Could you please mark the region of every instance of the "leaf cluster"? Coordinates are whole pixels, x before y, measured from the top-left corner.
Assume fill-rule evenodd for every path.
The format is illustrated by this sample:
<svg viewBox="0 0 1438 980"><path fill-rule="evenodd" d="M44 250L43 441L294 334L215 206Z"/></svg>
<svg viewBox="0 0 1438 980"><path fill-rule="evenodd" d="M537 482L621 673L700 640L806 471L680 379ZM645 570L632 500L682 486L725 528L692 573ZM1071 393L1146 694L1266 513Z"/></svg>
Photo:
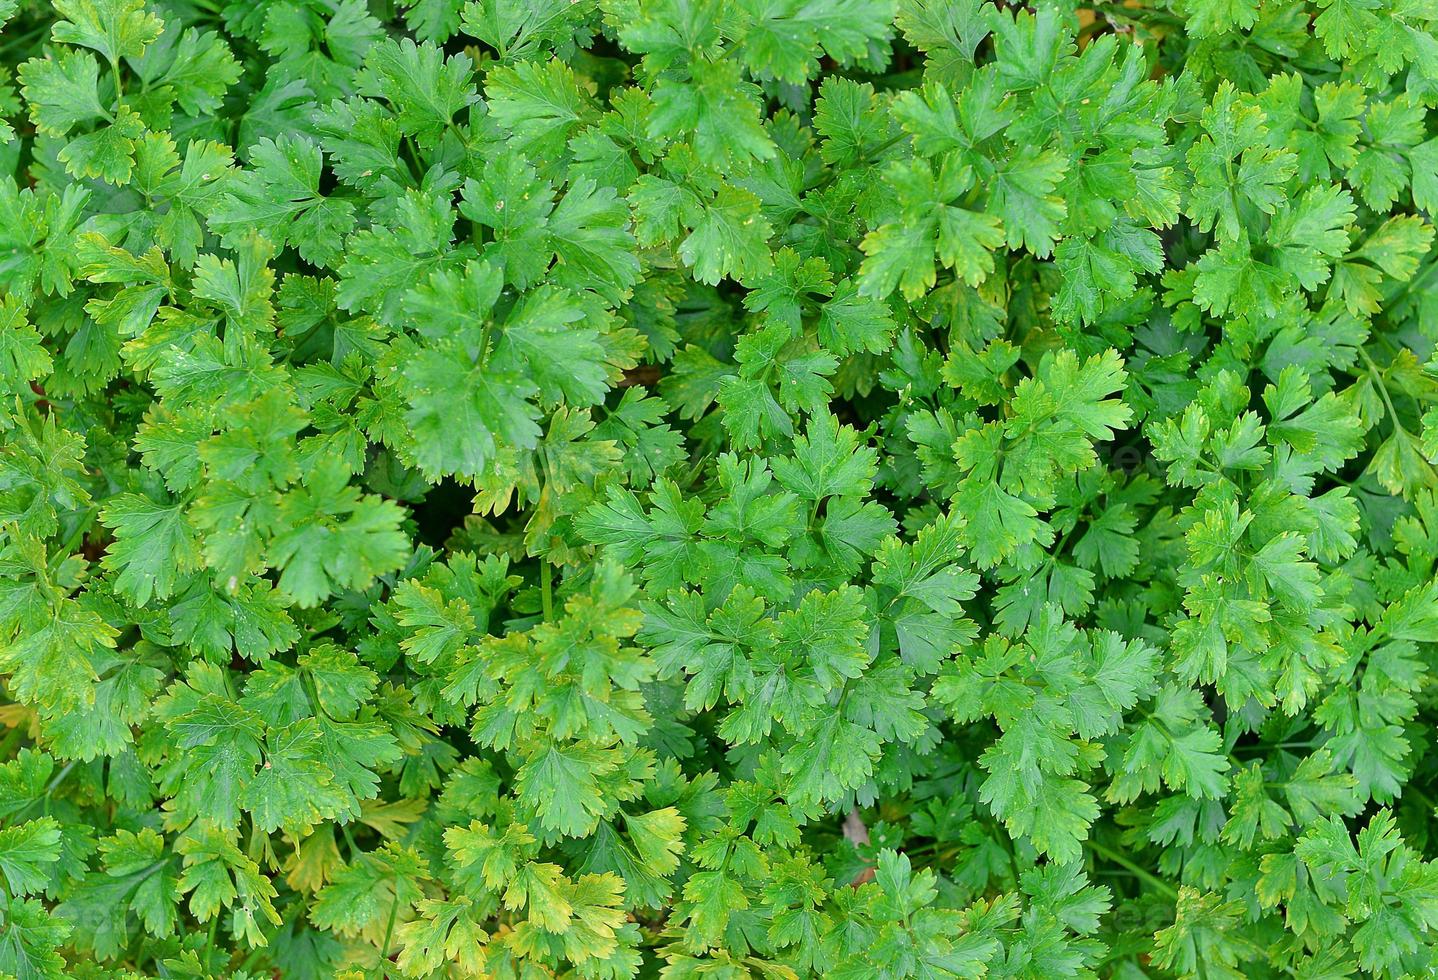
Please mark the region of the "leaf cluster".
<svg viewBox="0 0 1438 980"><path fill-rule="evenodd" d="M1419 977L1438 971L1438 274L1438 6L1416 0L1042 0L1029 6L944 0L0 0L0 975L21 979L850 980Z"/></svg>

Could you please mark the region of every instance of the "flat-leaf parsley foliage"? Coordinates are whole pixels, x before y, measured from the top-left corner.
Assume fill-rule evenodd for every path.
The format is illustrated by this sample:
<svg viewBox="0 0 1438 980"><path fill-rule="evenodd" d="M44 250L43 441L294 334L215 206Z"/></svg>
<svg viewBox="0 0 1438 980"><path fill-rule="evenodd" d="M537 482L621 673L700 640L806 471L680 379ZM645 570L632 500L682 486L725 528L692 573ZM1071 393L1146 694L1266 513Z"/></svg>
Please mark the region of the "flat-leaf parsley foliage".
<svg viewBox="0 0 1438 980"><path fill-rule="evenodd" d="M1033 5L943 0L0 0L0 976L14 978L851 980L1428 977L1438 968L1438 255L1438 6L1424 0L1039 0Z"/></svg>

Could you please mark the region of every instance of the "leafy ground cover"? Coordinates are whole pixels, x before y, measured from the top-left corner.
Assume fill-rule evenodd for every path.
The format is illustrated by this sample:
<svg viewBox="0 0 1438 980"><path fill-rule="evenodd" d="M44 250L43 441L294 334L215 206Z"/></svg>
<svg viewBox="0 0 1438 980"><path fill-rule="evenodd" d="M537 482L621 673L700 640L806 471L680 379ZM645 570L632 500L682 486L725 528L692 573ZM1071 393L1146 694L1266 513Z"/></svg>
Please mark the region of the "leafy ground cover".
<svg viewBox="0 0 1438 980"><path fill-rule="evenodd" d="M1438 200L1438 7L1430 0L1153 0L1024 6L951 0L0 0L0 976L35 978L412 978L750 980L1426 977L1438 968L1435 652L1438 648L1438 279L1430 215Z"/></svg>

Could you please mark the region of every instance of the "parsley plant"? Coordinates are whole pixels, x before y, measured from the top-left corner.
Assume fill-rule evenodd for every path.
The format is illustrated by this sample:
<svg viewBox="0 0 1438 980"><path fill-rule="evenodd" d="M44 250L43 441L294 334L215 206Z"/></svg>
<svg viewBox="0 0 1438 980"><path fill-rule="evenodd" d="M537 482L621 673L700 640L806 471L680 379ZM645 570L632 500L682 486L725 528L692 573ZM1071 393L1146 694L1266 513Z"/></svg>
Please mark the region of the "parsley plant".
<svg viewBox="0 0 1438 980"><path fill-rule="evenodd" d="M1438 262L1438 6L1427 0L347 0L0 0L0 976L14 979L855 980L1426 977L1438 971Z"/></svg>

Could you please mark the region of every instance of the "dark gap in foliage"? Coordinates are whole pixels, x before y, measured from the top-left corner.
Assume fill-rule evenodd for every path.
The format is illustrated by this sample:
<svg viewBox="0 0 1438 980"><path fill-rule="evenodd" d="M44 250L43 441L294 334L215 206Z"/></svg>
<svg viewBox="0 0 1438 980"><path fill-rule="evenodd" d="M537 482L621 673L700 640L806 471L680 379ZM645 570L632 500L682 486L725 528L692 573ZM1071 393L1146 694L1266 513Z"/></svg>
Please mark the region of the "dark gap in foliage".
<svg viewBox="0 0 1438 980"><path fill-rule="evenodd" d="M447 477L427 491L421 503L411 508L420 542L441 550L453 533L463 527L465 518L473 513L474 488Z"/></svg>

